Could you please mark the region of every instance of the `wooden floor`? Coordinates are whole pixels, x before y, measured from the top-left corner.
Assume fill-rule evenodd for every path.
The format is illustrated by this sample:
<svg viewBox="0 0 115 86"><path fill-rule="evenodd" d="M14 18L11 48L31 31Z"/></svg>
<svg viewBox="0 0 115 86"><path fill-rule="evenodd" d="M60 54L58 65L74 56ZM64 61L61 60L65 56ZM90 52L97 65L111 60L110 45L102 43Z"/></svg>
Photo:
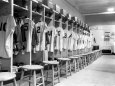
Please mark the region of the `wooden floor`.
<svg viewBox="0 0 115 86"><path fill-rule="evenodd" d="M66 79L65 77L61 77L61 82L55 85L56 86L115 86L115 55L103 55L103 56L99 58L91 64L85 68L76 73L72 73L72 76L70 76ZM29 86L28 83L24 83L20 86ZM10 84L6 85L4 86L13 86ZM49 85L45 85L47 86L51 86L51 84L47 84Z"/></svg>

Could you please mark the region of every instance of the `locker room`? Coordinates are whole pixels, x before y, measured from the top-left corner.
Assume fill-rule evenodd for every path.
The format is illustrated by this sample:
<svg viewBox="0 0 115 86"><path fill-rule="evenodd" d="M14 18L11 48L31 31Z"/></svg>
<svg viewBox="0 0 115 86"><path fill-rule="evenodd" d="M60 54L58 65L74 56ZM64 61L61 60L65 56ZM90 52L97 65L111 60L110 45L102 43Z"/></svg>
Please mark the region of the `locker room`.
<svg viewBox="0 0 115 86"><path fill-rule="evenodd" d="M115 84L114 80L115 80L115 38L115 15L114 17L115 11L115 5L114 7L115 1L113 0L0 0L0 86L114 86Z"/></svg>

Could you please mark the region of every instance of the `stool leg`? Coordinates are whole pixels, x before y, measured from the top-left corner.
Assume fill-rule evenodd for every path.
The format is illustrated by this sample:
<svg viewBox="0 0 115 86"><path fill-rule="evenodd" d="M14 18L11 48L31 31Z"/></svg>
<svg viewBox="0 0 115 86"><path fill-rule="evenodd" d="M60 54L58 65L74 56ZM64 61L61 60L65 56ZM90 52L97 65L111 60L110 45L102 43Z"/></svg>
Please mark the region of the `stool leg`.
<svg viewBox="0 0 115 86"><path fill-rule="evenodd" d="M87 56L85 56L85 67L87 66L86 63L87 64L86 60Z"/></svg>
<svg viewBox="0 0 115 86"><path fill-rule="evenodd" d="M68 69L68 62L66 60L66 77L67 79Z"/></svg>
<svg viewBox="0 0 115 86"><path fill-rule="evenodd" d="M21 82L24 76L24 70L22 70L21 77L19 82L19 86L21 85Z"/></svg>
<svg viewBox="0 0 115 86"><path fill-rule="evenodd" d="M58 65L58 82L60 82L60 67L58 63L57 67Z"/></svg>
<svg viewBox="0 0 115 86"><path fill-rule="evenodd" d="M52 82L53 86L54 86L54 65L52 65Z"/></svg>
<svg viewBox="0 0 115 86"><path fill-rule="evenodd" d="M43 69L41 69L42 79L43 86L45 86L44 78Z"/></svg>
<svg viewBox="0 0 115 86"><path fill-rule="evenodd" d="M36 86L36 71L34 70L33 78L34 80L34 86Z"/></svg>
<svg viewBox="0 0 115 86"><path fill-rule="evenodd" d="M72 62L68 61L69 65L68 64L69 67L69 71L71 76L71 63Z"/></svg>
<svg viewBox="0 0 115 86"><path fill-rule="evenodd" d="M29 82L29 86L31 86L31 82L30 82L32 74L32 70L30 71ZM33 74L33 76L34 76L34 75ZM34 80L34 77L33 78Z"/></svg>
<svg viewBox="0 0 115 86"><path fill-rule="evenodd" d="M1 81L0 84L0 86L3 86L3 81Z"/></svg>
<svg viewBox="0 0 115 86"><path fill-rule="evenodd" d="M79 67L79 57L77 60L77 70L79 71L80 70Z"/></svg>
<svg viewBox="0 0 115 86"><path fill-rule="evenodd" d="M18 86L17 85L15 77L13 80L14 82L14 86Z"/></svg>
<svg viewBox="0 0 115 86"><path fill-rule="evenodd" d="M48 81L48 76L49 64L48 66L48 70L45 72L47 72L46 75L46 81Z"/></svg>
<svg viewBox="0 0 115 86"><path fill-rule="evenodd" d="M74 63L75 71L76 73L76 59L74 59Z"/></svg>

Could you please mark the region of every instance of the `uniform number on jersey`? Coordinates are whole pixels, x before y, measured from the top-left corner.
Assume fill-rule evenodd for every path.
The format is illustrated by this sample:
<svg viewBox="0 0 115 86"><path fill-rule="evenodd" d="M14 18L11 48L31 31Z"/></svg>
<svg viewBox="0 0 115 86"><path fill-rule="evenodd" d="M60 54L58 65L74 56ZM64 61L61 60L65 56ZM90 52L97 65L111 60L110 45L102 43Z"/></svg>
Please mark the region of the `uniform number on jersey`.
<svg viewBox="0 0 115 86"><path fill-rule="evenodd" d="M27 23L26 23L22 26L25 30L26 32L28 29L29 24Z"/></svg>
<svg viewBox="0 0 115 86"><path fill-rule="evenodd" d="M64 38L67 38L67 33L65 33L64 36Z"/></svg>
<svg viewBox="0 0 115 86"><path fill-rule="evenodd" d="M52 31L48 31L48 36L52 36Z"/></svg>
<svg viewBox="0 0 115 86"><path fill-rule="evenodd" d="M0 27L0 31L6 31L6 24L8 23L4 22L6 23L1 23Z"/></svg>
<svg viewBox="0 0 115 86"><path fill-rule="evenodd" d="M60 36L60 31L58 31L58 36Z"/></svg>
<svg viewBox="0 0 115 86"><path fill-rule="evenodd" d="M69 37L69 38L72 37L72 33Z"/></svg>
<svg viewBox="0 0 115 86"><path fill-rule="evenodd" d="M37 27L37 33L40 33L40 27Z"/></svg>

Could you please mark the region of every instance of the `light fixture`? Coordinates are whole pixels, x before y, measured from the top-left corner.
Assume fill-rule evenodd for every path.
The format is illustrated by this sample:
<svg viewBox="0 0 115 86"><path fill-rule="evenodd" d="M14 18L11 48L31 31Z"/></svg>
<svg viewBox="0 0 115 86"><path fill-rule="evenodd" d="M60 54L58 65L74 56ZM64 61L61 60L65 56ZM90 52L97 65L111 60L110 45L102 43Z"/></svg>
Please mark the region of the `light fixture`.
<svg viewBox="0 0 115 86"><path fill-rule="evenodd" d="M115 10L112 6L111 8L108 8L107 11L110 12L114 12Z"/></svg>

